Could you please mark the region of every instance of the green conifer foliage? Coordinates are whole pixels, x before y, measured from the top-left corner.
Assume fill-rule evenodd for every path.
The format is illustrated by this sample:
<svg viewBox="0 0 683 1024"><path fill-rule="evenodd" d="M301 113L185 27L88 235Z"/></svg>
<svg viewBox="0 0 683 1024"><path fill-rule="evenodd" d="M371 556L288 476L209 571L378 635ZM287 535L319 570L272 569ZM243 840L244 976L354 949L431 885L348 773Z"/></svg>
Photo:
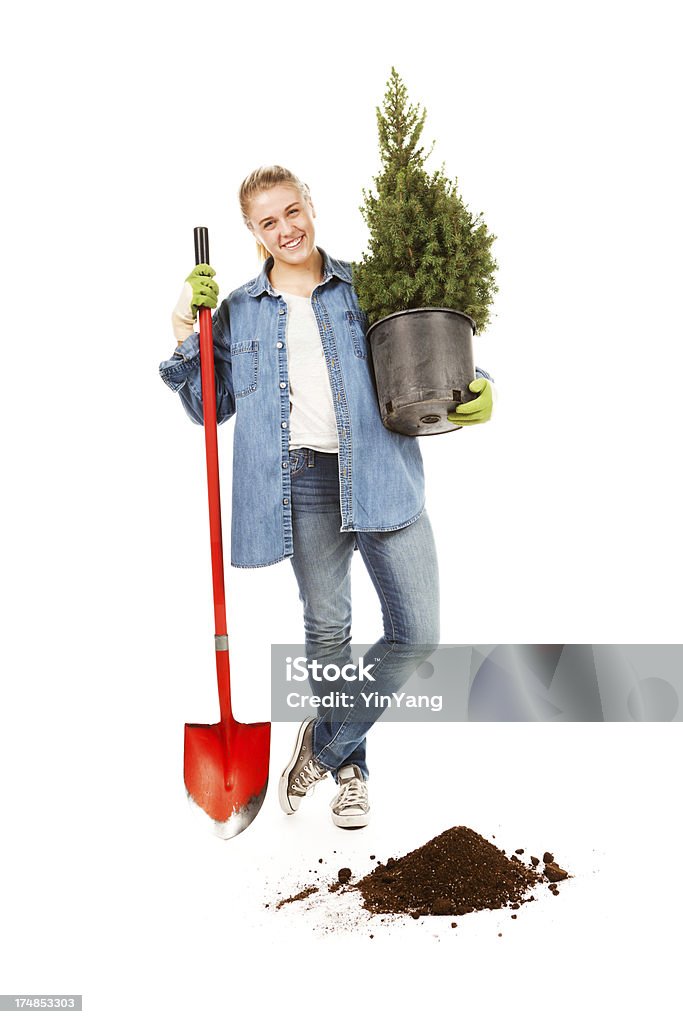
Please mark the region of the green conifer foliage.
<svg viewBox="0 0 683 1024"><path fill-rule="evenodd" d="M360 262L353 265L354 283L361 306L368 315L370 323L399 310L426 307L446 307L466 313L475 321L479 334L489 322L489 310L497 289L493 276L498 267L490 251L496 236L489 234L481 214L474 218L457 191L457 179L452 183L440 169L429 175L424 167L428 155L419 144L427 112L408 102L407 90L393 66L382 109L376 108L382 170L374 180L377 194L363 189L364 204L360 208L370 232L369 254L364 253Z"/></svg>

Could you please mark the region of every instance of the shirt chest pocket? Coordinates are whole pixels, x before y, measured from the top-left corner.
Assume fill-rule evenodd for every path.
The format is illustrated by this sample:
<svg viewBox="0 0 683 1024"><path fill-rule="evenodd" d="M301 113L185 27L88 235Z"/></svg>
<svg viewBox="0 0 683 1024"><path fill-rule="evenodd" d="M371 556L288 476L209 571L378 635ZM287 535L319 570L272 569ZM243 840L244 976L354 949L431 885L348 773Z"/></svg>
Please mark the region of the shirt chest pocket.
<svg viewBox="0 0 683 1024"><path fill-rule="evenodd" d="M232 366L233 389L236 398L241 398L257 390L259 371L259 342L255 339L241 341L233 341L230 346Z"/></svg>
<svg viewBox="0 0 683 1024"><path fill-rule="evenodd" d="M367 359L366 333L368 329L368 318L366 314L359 310L345 310L345 317L347 329L352 343L354 353L358 358Z"/></svg>

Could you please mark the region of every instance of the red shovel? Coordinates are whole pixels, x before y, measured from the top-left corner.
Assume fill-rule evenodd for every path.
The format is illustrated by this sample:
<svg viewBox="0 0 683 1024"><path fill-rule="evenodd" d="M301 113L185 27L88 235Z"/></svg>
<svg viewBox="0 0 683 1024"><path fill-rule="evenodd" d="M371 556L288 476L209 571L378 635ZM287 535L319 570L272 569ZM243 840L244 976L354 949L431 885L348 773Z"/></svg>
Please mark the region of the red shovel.
<svg viewBox="0 0 683 1024"><path fill-rule="evenodd" d="M271 723L243 724L234 719L231 706L229 657L225 597L217 439L215 380L211 309L199 308L200 355L207 467L210 533L215 619L215 643L220 722L213 725L185 724L184 779L189 799L206 813L213 823L215 833L226 840L246 829L259 811L265 796L268 779ZM194 231L196 263L209 263L208 229L198 226Z"/></svg>

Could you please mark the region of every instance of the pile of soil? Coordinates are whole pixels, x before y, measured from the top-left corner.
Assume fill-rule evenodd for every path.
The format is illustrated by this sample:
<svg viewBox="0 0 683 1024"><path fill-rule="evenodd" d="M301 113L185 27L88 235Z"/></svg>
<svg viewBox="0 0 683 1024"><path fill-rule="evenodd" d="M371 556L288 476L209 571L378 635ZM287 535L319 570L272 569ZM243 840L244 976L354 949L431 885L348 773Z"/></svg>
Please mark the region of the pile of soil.
<svg viewBox="0 0 683 1024"><path fill-rule="evenodd" d="M379 861L371 872L354 883L351 868L342 867L327 888L328 894L357 890L363 898L363 909L373 915L400 915L416 919L428 916L459 916L486 909L509 908L514 911L536 898L529 891L538 884L546 884L554 896L559 894L558 883L571 876L556 863L553 853L545 852L542 857L528 856L529 864L524 864L520 858L526 851L520 847L510 856L467 826L456 826L435 837L417 849L399 858L389 857L385 863ZM304 900L321 890L317 886L310 885L295 894L279 901L275 909Z"/></svg>
<svg viewBox="0 0 683 1024"><path fill-rule="evenodd" d="M357 887L363 897L365 909L374 914L409 914L414 917L426 915L462 915L482 909L495 909L528 901L534 897L523 898L532 887L546 880L544 876L526 866L515 856L510 858L476 832L464 826L458 826L448 830L417 849L398 859L390 858L359 881ZM548 856L555 869L562 871Z"/></svg>

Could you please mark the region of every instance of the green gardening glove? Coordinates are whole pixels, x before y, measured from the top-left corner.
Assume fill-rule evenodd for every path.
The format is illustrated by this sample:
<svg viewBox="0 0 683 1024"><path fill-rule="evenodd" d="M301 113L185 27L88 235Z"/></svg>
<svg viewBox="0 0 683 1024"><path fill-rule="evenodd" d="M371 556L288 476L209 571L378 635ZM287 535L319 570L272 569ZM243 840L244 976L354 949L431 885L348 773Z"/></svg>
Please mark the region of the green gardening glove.
<svg viewBox="0 0 683 1024"><path fill-rule="evenodd" d="M218 284L212 279L215 275L215 270L207 264L197 264L186 279L192 289L191 307L193 318L197 315L198 307L216 308L219 291Z"/></svg>
<svg viewBox="0 0 683 1024"><path fill-rule="evenodd" d="M479 394L477 398L457 406L454 412L450 413L447 418L450 422L463 425L486 422L491 418L493 401L491 382L486 378L480 377L469 383L469 390Z"/></svg>

